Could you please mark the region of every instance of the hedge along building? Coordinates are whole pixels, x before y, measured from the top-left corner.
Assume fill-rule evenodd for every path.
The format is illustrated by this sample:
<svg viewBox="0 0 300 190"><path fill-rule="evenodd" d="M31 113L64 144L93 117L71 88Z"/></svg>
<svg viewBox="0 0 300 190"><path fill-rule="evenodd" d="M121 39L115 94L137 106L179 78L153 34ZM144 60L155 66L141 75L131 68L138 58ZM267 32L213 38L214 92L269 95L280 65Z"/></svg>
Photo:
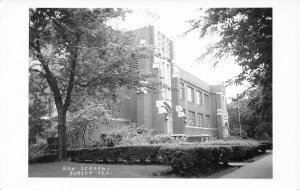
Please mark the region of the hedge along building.
<svg viewBox="0 0 300 190"><path fill-rule="evenodd" d="M143 128L152 129L157 134L165 134L175 136L185 136L193 138L197 138L202 141L211 138L215 138L222 139L228 135L228 114L226 108L225 87L222 85L209 85L174 64L174 53L173 42L152 26L149 26L132 31L137 35L137 42L141 45L147 44L155 47L154 53L150 53L150 57L129 66L133 69L138 69L141 73L154 75L148 81L157 85L155 90L149 90L141 89L137 91L122 88L118 92L128 97L123 103L120 109L119 118L113 120L93 132L92 137L87 133L85 142L91 142L99 137L99 135L105 131L130 122L136 122L137 126L142 126Z"/></svg>

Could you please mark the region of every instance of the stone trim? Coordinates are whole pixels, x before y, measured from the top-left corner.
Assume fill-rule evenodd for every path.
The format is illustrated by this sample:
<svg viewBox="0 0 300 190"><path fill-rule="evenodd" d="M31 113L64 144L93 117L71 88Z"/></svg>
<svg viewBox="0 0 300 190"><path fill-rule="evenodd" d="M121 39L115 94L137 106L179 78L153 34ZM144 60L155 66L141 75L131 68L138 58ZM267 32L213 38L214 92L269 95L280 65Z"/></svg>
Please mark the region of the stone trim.
<svg viewBox="0 0 300 190"><path fill-rule="evenodd" d="M206 128L193 126L185 126L188 128L194 128L199 129L212 130L217 130L217 128Z"/></svg>

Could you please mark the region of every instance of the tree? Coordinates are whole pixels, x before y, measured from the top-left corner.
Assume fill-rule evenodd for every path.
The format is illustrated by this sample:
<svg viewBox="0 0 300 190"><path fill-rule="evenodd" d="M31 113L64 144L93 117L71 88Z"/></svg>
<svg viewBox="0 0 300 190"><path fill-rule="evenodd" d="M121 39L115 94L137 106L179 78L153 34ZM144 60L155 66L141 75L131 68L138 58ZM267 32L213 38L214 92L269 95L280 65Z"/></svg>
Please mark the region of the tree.
<svg viewBox="0 0 300 190"><path fill-rule="evenodd" d="M90 138L93 134L95 130L99 128L103 124L107 124L112 118L116 118L118 115L120 106L122 102L122 97L118 97L117 100L114 98L101 95L91 95L85 96L76 97L73 104L70 108L69 113L67 116L68 136L69 147L72 146L72 148L79 148L86 147L86 143L85 139L86 135Z"/></svg>
<svg viewBox="0 0 300 190"><path fill-rule="evenodd" d="M30 70L37 73L46 80L54 99L58 117L58 157L60 161L66 159L66 115L72 103L75 90L77 94L98 94L100 93L116 97L116 91L121 87L133 88L145 86L145 77L141 75L138 71L130 69L129 65L133 62L137 62L149 54L149 50L145 47L137 46L134 42L132 34L115 30L107 24L108 20L125 15L125 11L121 9L114 9L30 9L29 36L30 58L38 62L40 67L35 67Z"/></svg>
<svg viewBox="0 0 300 190"><path fill-rule="evenodd" d="M46 120L42 118L44 116L48 114L50 109L48 105L49 99L49 95L46 91L47 87L46 83L35 73L31 73L29 77L29 81L30 85L29 86L29 136L32 137L43 136L43 132L45 131L45 126L49 126L50 124L49 120Z"/></svg>
<svg viewBox="0 0 300 190"><path fill-rule="evenodd" d="M256 113L261 114L261 122L272 122L272 8L213 8L205 10L205 15L190 22L192 27L190 30L200 29L200 37L203 37L209 34L218 34L221 38L221 40L214 44L210 45L206 53L199 58L201 60L208 55L212 55L217 60L215 64L218 64L218 60L219 60L226 56L231 55L237 57L236 62L242 67L243 71L237 76L235 80L230 80L228 84L236 83L240 83L246 79L251 85L251 89L259 89L257 95L250 104L255 104L260 103Z"/></svg>
<svg viewBox="0 0 300 190"><path fill-rule="evenodd" d="M240 136L239 133L239 126L238 105L236 104L239 104L240 121L241 121L242 134L243 138L248 137L248 138L252 138L260 140L262 139L271 138L272 136L272 127L271 123L267 122L261 122L261 118L260 120L261 115L256 111L260 109L260 108L255 106L257 106L261 103L258 103L258 105L252 105L257 94L260 90L256 89L251 91L240 95L237 99L232 99L232 101L228 106L228 110L230 130L231 135L236 136Z"/></svg>

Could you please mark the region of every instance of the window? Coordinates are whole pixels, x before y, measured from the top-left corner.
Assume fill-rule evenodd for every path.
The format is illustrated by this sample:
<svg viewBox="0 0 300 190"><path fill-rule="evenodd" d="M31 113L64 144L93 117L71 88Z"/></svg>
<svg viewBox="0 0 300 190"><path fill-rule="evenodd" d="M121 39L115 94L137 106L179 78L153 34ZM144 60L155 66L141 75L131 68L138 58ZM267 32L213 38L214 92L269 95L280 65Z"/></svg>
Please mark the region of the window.
<svg viewBox="0 0 300 190"><path fill-rule="evenodd" d="M198 91L196 91L196 102L197 104L202 105L203 103L202 96L202 92Z"/></svg>
<svg viewBox="0 0 300 190"><path fill-rule="evenodd" d="M209 107L209 97L206 93L204 96L205 106L205 108L208 109Z"/></svg>
<svg viewBox="0 0 300 190"><path fill-rule="evenodd" d="M171 100L171 88L167 87L165 89L166 94L166 98L167 100Z"/></svg>
<svg viewBox="0 0 300 190"><path fill-rule="evenodd" d="M187 87L187 100L191 102L194 102L194 89L190 87Z"/></svg>
<svg viewBox="0 0 300 190"><path fill-rule="evenodd" d="M180 91L179 89L180 93L180 99L184 99L184 83L180 83Z"/></svg>
<svg viewBox="0 0 300 190"><path fill-rule="evenodd" d="M161 64L161 77L163 82L164 82L165 76L165 65L163 61Z"/></svg>
<svg viewBox="0 0 300 190"><path fill-rule="evenodd" d="M206 128L210 128L210 117L211 116L207 115L205 117L205 126Z"/></svg>
<svg viewBox="0 0 300 190"><path fill-rule="evenodd" d="M171 74L170 70L170 66L171 65L167 64L167 74L166 72L167 80L168 85L169 84L170 76L170 72Z"/></svg>
<svg viewBox="0 0 300 190"><path fill-rule="evenodd" d="M204 127L204 123L203 114L199 113L198 114L198 127Z"/></svg>
<svg viewBox="0 0 300 190"><path fill-rule="evenodd" d="M195 112L189 111L189 121L188 125L193 126L197 125L195 123Z"/></svg>

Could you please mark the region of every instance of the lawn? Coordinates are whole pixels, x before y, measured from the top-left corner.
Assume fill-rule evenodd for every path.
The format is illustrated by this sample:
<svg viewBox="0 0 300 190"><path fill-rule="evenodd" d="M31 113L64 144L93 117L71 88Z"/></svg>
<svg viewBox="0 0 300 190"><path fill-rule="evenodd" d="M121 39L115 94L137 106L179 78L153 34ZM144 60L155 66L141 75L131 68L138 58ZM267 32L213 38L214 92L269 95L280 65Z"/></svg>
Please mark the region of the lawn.
<svg viewBox="0 0 300 190"><path fill-rule="evenodd" d="M93 178L175 178L179 177L206 178L217 178L234 170L239 167L232 167L228 166L226 167L218 168L214 171L212 175L205 175L194 171L190 173L186 174L174 174L171 170L171 166L157 165L135 165L113 164L97 164L87 163L65 162L54 162L52 163L43 163L29 164L29 177L73 177L80 178L84 177Z"/></svg>
<svg viewBox="0 0 300 190"><path fill-rule="evenodd" d="M45 163L29 164L29 177L81 177L104 178L145 178L162 177L158 174L170 170L170 166L154 165L133 165L111 164L96 164L86 163L64 162L55 162L51 163Z"/></svg>

